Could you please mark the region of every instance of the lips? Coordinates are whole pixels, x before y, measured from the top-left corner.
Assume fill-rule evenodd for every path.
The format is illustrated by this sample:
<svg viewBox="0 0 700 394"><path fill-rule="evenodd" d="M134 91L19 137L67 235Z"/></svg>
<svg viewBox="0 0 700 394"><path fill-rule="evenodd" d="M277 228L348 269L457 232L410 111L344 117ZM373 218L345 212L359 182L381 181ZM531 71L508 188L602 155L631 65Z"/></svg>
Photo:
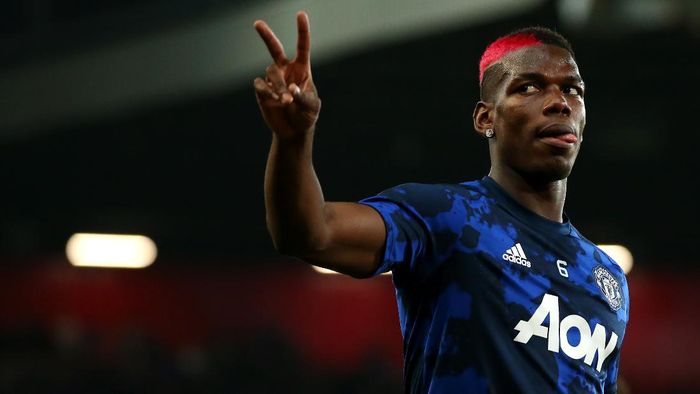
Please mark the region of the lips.
<svg viewBox="0 0 700 394"><path fill-rule="evenodd" d="M537 133L537 138L542 142L549 145L561 148L571 148L578 141L578 137L571 126L564 124L552 124L544 127Z"/></svg>

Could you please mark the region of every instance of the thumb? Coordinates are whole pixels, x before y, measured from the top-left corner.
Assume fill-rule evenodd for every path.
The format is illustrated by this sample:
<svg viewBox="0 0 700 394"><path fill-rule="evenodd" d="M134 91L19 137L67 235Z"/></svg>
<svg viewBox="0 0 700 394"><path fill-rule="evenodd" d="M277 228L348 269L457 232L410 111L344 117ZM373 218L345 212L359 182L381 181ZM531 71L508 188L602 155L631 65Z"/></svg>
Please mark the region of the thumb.
<svg viewBox="0 0 700 394"><path fill-rule="evenodd" d="M293 96L296 103L302 107L313 110L317 110L320 106L320 101L314 92L312 91L303 92L298 85L293 83L288 86L289 91Z"/></svg>

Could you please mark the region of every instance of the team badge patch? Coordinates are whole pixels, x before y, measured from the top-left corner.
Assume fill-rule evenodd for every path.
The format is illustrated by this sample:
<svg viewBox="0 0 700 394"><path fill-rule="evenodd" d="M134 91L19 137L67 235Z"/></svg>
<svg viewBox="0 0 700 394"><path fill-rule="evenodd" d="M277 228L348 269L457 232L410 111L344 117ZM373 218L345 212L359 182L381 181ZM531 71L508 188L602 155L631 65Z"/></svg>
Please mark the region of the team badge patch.
<svg viewBox="0 0 700 394"><path fill-rule="evenodd" d="M602 266L596 266L593 271L596 283L607 300L612 310L616 311L620 309L623 303L623 299L619 283L615 277L605 268Z"/></svg>

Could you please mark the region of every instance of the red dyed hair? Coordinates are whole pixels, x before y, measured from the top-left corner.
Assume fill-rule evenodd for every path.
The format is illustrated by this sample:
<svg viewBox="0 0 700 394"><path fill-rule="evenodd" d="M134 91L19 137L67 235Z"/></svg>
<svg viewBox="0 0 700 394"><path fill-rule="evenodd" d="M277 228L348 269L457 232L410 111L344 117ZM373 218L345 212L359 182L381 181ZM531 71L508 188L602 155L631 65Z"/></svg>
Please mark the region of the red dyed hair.
<svg viewBox="0 0 700 394"><path fill-rule="evenodd" d="M514 34L498 38L487 47L482 55L479 65L479 82L482 82L485 70L491 65L499 60L504 56L518 49L544 43L532 33L517 33Z"/></svg>

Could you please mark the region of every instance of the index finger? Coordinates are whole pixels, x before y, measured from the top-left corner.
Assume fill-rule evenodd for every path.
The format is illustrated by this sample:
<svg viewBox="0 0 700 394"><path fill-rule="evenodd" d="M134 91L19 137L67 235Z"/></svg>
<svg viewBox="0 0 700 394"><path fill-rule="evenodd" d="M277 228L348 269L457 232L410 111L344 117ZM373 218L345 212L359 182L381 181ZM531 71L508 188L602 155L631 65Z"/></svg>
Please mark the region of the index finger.
<svg viewBox="0 0 700 394"><path fill-rule="evenodd" d="M287 61L282 44L269 27L263 20L259 20L254 23L254 27L263 40L274 62L279 65L283 65L287 63Z"/></svg>
<svg viewBox="0 0 700 394"><path fill-rule="evenodd" d="M297 14L298 35L297 48L296 61L301 64L308 64L310 55L310 41L309 22L308 15L302 11Z"/></svg>

